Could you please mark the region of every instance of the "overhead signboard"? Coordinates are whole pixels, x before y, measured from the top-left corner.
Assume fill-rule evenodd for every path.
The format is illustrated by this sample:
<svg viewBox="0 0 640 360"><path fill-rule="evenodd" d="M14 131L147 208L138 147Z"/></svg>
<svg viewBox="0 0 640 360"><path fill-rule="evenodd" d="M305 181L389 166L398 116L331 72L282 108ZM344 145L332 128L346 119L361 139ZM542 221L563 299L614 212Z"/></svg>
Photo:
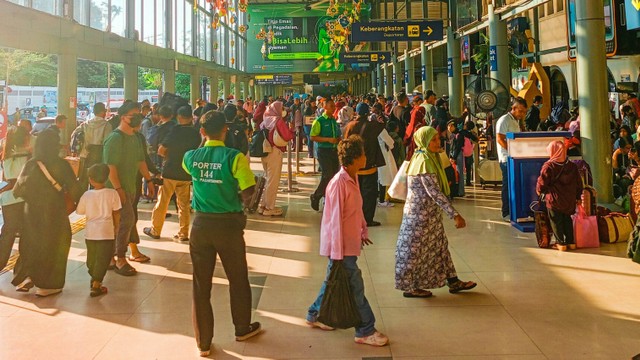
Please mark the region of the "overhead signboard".
<svg viewBox="0 0 640 360"><path fill-rule="evenodd" d="M257 85L291 85L293 82L293 75L256 75L255 80Z"/></svg>
<svg viewBox="0 0 640 360"><path fill-rule="evenodd" d="M341 54L339 59L341 63L349 64L354 63L358 63L365 64L363 63L373 64L390 63L392 59L391 58L391 52L379 51L381 52L346 52Z"/></svg>
<svg viewBox="0 0 640 360"><path fill-rule="evenodd" d="M379 21L363 23L354 23L352 26L352 42L368 42L391 41L438 41L443 39L443 22L440 20L427 20L423 21L403 21L383 22Z"/></svg>
<svg viewBox="0 0 640 360"><path fill-rule="evenodd" d="M640 29L640 0L625 0L625 10L626 20L627 24L626 25L628 30Z"/></svg>
<svg viewBox="0 0 640 360"><path fill-rule="evenodd" d="M247 41L247 72L260 74L330 72L342 71L361 68L359 64L347 66L339 60L341 54L354 51L367 51L369 44L351 44L348 37L354 19L368 20L370 9L368 4L352 2L332 2L312 4L301 3L293 4L252 4L248 9L250 25L246 33Z"/></svg>
<svg viewBox="0 0 640 360"><path fill-rule="evenodd" d="M615 16L615 8L612 4L612 0L604 0L604 12L606 51L608 57L611 57L615 55L617 50ZM577 53L576 48L577 43L576 40L576 0L567 0L567 5L566 10L567 21L568 50L569 60L575 61Z"/></svg>

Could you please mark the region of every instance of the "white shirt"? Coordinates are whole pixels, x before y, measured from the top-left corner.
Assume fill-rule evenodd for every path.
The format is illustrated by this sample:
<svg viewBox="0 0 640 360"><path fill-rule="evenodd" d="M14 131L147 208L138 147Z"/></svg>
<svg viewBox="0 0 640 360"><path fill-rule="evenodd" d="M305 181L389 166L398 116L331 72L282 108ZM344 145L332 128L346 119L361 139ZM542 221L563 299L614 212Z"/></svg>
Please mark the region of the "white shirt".
<svg viewBox="0 0 640 360"><path fill-rule="evenodd" d="M500 117L500 118L496 124L496 140L497 138L497 134L503 134L505 135L510 132L515 133L520 132L520 128L519 123L513 116L510 112ZM499 142L496 141L497 145L499 162L502 163L506 163L508 155L508 150L502 147Z"/></svg>
<svg viewBox="0 0 640 360"><path fill-rule="evenodd" d="M90 190L84 193L77 206L76 213L80 215L86 215L87 220L85 234L85 238L89 240L111 240L115 239L115 233L113 221L113 212L121 209L121 204L120 199L116 190L107 188L96 190Z"/></svg>

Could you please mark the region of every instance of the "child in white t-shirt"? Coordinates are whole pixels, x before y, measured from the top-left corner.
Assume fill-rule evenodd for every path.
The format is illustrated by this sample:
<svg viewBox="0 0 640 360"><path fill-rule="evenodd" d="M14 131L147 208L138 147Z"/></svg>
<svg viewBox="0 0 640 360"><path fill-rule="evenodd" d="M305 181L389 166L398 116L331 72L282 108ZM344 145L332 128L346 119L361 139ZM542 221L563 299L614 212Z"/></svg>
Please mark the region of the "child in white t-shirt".
<svg viewBox="0 0 640 360"><path fill-rule="evenodd" d="M119 224L121 203L118 193L113 189L106 188L105 184L109 175L109 167L104 164L95 164L88 169L89 181L93 189L84 193L77 206L76 213L80 215L86 215L86 223L85 234L87 253L87 263L88 271L91 277L91 297L96 297L107 293L107 288L101 285L114 253L115 235Z"/></svg>

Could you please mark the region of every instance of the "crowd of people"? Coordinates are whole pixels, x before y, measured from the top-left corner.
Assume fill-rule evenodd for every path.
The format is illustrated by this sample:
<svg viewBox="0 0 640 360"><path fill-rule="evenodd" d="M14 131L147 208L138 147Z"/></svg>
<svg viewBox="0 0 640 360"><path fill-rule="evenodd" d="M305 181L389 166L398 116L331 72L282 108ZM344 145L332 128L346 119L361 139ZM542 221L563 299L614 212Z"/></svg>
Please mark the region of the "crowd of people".
<svg viewBox="0 0 640 360"><path fill-rule="evenodd" d="M0 197L4 222L0 236L0 268L5 267L16 237L20 235L19 256L12 281L17 291L28 292L36 286L36 296L48 296L62 292L71 241L70 210L87 217L85 234L91 297L107 294L108 289L102 284L108 269L124 277L138 274L132 263L152 260L138 248L137 209L139 201L154 201L150 225L141 232L153 239L160 239L172 199L178 211L179 230L173 237L176 242L188 244L193 265L194 324L200 355L208 356L213 336L213 312L210 301L214 261L219 254L229 281L232 318L239 342L262 332L261 323L251 321L251 299L243 231L246 225L245 212L256 190L256 181L249 165L249 148L262 131L261 162L266 183L257 211L261 216L283 216L283 209L276 205L283 158L288 146L318 160L321 175L318 186L310 196L310 207L318 212L322 206L320 254L329 258L327 277L333 265L339 261L347 271L361 321L355 332L355 343L384 346L389 338L375 329L375 319L364 293L364 284L356 261L363 246L371 244L368 228L382 225L375 219L376 209L395 206L387 191L400 167L407 168L407 194L396 247L395 286L406 298L429 298L432 289L448 286L450 294L475 288L476 283L459 279L448 248L442 213L454 220L456 228L465 228L466 222L452 204L453 198L465 196L465 185L470 185L478 134L466 111L458 118L448 112L448 98L428 90L423 94L398 93L394 98L372 94L306 98L265 96L261 101L221 99L215 104L198 99L195 109L185 104L174 106L126 101L110 119L104 104L98 103L93 107L94 117L80 125L67 141L64 133L66 117L59 115L53 125L33 136L28 121L10 127L2 149L3 181ZM575 137L549 146L550 157L538 182L538 192L548 193L552 224L562 246L570 247L574 242L568 225L583 184L576 180L577 169L568 159L573 149L579 152L579 110L570 111L564 123L540 119L541 97L536 97L530 109L523 98L514 98L511 110L495 122L498 158L503 173L502 216L509 218L508 187L506 180L507 132L560 128L570 130ZM640 120L636 120L634 97L621 108L624 114L613 158L615 171L625 168L620 178L630 175L625 170L638 156L633 150ZM310 326L329 331L334 328L317 320L327 284L326 279L305 318ZM69 155L80 157L77 174L65 158Z"/></svg>

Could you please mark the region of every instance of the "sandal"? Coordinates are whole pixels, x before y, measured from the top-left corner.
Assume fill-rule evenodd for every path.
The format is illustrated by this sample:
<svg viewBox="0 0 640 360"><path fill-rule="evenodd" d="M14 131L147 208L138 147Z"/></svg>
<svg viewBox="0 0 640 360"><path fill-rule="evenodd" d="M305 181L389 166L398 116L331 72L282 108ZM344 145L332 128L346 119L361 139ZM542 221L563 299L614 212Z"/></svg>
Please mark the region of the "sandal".
<svg viewBox="0 0 640 360"><path fill-rule="evenodd" d="M128 260L141 263L145 263L150 261L150 257L147 256L141 253L138 255L136 256L130 255Z"/></svg>
<svg viewBox="0 0 640 360"><path fill-rule="evenodd" d="M453 294L463 291L470 290L476 287L477 285L476 283L471 281L465 282L459 280L454 283L448 285L449 289L449 292Z"/></svg>
<svg viewBox="0 0 640 360"><path fill-rule="evenodd" d="M129 264L128 263L126 264L120 268L116 267L114 271L118 274L124 276L131 276L136 275L137 272L135 268L134 268Z"/></svg>
<svg viewBox="0 0 640 360"><path fill-rule="evenodd" d="M408 298L428 298L433 296L432 292L425 290L418 289L413 291L407 292L403 292L403 297Z"/></svg>
<svg viewBox="0 0 640 360"><path fill-rule="evenodd" d="M90 293L90 297L95 297L103 295L108 293L108 291L107 287L101 286L97 288L93 288L92 286Z"/></svg>
<svg viewBox="0 0 640 360"><path fill-rule="evenodd" d="M19 292L29 292L30 289L34 287L34 283L31 281L30 277L28 277L24 280L18 285L16 286L15 290Z"/></svg>

